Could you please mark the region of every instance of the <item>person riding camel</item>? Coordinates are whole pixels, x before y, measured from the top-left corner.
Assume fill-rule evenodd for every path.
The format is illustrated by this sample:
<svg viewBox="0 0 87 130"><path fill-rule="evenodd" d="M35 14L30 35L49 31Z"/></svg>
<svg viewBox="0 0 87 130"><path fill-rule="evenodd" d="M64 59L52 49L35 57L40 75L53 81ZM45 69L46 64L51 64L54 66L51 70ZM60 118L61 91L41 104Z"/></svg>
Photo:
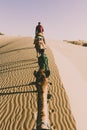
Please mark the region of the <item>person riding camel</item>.
<svg viewBox="0 0 87 130"><path fill-rule="evenodd" d="M43 34L44 29L43 28L40 22L38 22L38 26L37 24L36 29L35 33L36 33L34 40L34 44L37 52L37 57L38 57L40 49L46 49L46 44L45 46L46 42L45 44L45 38Z"/></svg>
<svg viewBox="0 0 87 130"><path fill-rule="evenodd" d="M46 77L49 77L50 73L50 70L48 64L48 58L46 54L44 53L45 51L46 50L42 49L40 51L40 57L39 55L38 60L39 70L44 70L44 71L46 75Z"/></svg>
<svg viewBox="0 0 87 130"><path fill-rule="evenodd" d="M44 36L40 33L38 33L34 40L34 44L36 49L37 54L37 58L39 56L40 52L38 52L42 49L44 49L45 51L46 47L45 40Z"/></svg>
<svg viewBox="0 0 87 130"><path fill-rule="evenodd" d="M43 40L44 44L45 43L45 39L43 35L44 29L40 22L38 22L38 26L37 24L35 31L35 35L34 44L39 40Z"/></svg>
<svg viewBox="0 0 87 130"><path fill-rule="evenodd" d="M38 22L38 26L37 24L35 31L35 35L39 34L37 33L42 33L43 35L44 29L40 22Z"/></svg>

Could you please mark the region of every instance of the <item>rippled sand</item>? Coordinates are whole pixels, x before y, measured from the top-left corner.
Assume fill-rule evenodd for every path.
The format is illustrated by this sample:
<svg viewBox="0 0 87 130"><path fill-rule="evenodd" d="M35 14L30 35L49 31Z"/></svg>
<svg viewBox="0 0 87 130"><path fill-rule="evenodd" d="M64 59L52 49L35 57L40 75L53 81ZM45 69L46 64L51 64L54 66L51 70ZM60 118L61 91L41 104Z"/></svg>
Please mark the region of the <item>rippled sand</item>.
<svg viewBox="0 0 87 130"><path fill-rule="evenodd" d="M0 36L0 130L35 130L36 126L37 114L37 101L38 95L37 90L35 84L35 78L33 74L34 70L38 70L38 65L37 61L36 52L33 43L33 38L29 37L12 37ZM47 55L49 60L49 65L51 72L51 74L49 78L49 82L53 84L48 84L48 90L51 97L48 101L49 114L50 124L52 130L76 130L76 125L70 106L68 97L66 92L63 86L56 64L55 64L53 55L50 49L50 48L47 47L46 52Z"/></svg>

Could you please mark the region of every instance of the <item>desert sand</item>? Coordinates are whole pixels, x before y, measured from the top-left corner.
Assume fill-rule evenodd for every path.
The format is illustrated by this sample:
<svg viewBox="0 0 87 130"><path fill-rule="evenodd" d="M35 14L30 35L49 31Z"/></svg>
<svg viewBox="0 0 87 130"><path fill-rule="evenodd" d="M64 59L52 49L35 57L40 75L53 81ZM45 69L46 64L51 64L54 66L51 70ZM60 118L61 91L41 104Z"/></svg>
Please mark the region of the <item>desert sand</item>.
<svg viewBox="0 0 87 130"><path fill-rule="evenodd" d="M85 102L87 97L87 59L86 61L87 53L87 48L79 45L67 44L66 42L62 41L56 41L48 40L48 43L50 47L51 48L54 55L56 64L58 67L60 76L63 83L65 89L68 95L72 112L73 112L74 117L76 121L77 127L78 130L86 130L87 128L87 122L86 124L87 118L87 103Z"/></svg>
<svg viewBox="0 0 87 130"><path fill-rule="evenodd" d="M34 39L31 37L22 37L0 36L0 130L35 130L36 128L37 112L37 103L38 93L35 84L34 70L38 70L38 66L36 54L36 51L34 47L33 42ZM82 86L83 84L82 79L80 86L79 85L76 78L77 86L72 85L75 81L76 75L78 72L74 70L73 65L72 66L72 70L68 68L67 64L69 65L68 61L70 61L72 55L68 55L71 50L65 51L65 43L58 41L57 42L51 41L47 41L47 46L46 53L48 57L49 61L49 65L51 72L51 74L48 80L52 84L48 84L48 90L51 97L48 101L48 109L50 124L51 129L54 130L77 130L77 128L79 124L77 123L79 123L77 119L80 118L79 120L82 118L79 116L79 112L82 111L84 115L85 114L83 110L79 108L79 106L77 103L84 105L83 98L84 97L76 97L81 95L77 94L79 93L83 94L82 93L83 90ZM79 130L86 130L83 125L83 128L84 129L78 129ZM78 87L82 88L82 89L81 93ZM87 82L86 77L82 76ZM81 76L83 71L79 71L81 72L80 76ZM66 59L67 56L69 60ZM72 64L74 62L74 58L73 60ZM59 46L57 47L58 42ZM74 80L72 76L73 76L74 75ZM71 72L70 74L69 76L69 72ZM84 85L83 87L86 89ZM74 98L73 100L73 96L74 94ZM76 62L74 63L77 63L77 59ZM72 72L75 73L71 74ZM63 47L64 44L64 49Z"/></svg>

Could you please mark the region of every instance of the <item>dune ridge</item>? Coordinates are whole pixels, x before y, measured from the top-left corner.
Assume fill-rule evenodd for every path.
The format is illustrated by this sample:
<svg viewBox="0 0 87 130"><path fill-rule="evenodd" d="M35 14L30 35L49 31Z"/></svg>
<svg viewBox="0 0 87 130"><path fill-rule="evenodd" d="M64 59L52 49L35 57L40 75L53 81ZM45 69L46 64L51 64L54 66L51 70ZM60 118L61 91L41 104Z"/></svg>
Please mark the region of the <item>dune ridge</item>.
<svg viewBox="0 0 87 130"><path fill-rule="evenodd" d="M3 130L35 130L36 126L37 114L37 94L38 96L37 90L35 84L35 78L33 74L34 70L38 70L38 65L36 56L36 52L33 43L33 38L29 37L15 37L11 38L5 37L4 41L0 36L0 87L0 129ZM60 130L76 130L76 123L72 113L69 101L69 99L65 90L63 86L59 72L56 65L54 61L54 58L52 52L48 46L47 45L46 53L48 57L49 61L49 65L51 72L51 74L48 81L52 83L52 85L48 84L48 90L51 97L48 101L49 115L51 129Z"/></svg>

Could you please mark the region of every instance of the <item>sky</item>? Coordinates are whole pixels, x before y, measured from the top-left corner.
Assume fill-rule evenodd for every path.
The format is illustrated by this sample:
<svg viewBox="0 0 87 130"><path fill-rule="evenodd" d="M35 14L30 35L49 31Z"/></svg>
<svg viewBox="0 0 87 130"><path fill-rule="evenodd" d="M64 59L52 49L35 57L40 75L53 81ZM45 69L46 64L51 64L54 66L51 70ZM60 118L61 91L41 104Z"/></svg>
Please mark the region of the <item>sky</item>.
<svg viewBox="0 0 87 130"><path fill-rule="evenodd" d="M13 35L30 36L34 37L35 33L35 28L38 23L40 21L44 28L44 35L46 38L58 40L87 40L87 0L0 0L0 32L1 32L7 35Z"/></svg>

